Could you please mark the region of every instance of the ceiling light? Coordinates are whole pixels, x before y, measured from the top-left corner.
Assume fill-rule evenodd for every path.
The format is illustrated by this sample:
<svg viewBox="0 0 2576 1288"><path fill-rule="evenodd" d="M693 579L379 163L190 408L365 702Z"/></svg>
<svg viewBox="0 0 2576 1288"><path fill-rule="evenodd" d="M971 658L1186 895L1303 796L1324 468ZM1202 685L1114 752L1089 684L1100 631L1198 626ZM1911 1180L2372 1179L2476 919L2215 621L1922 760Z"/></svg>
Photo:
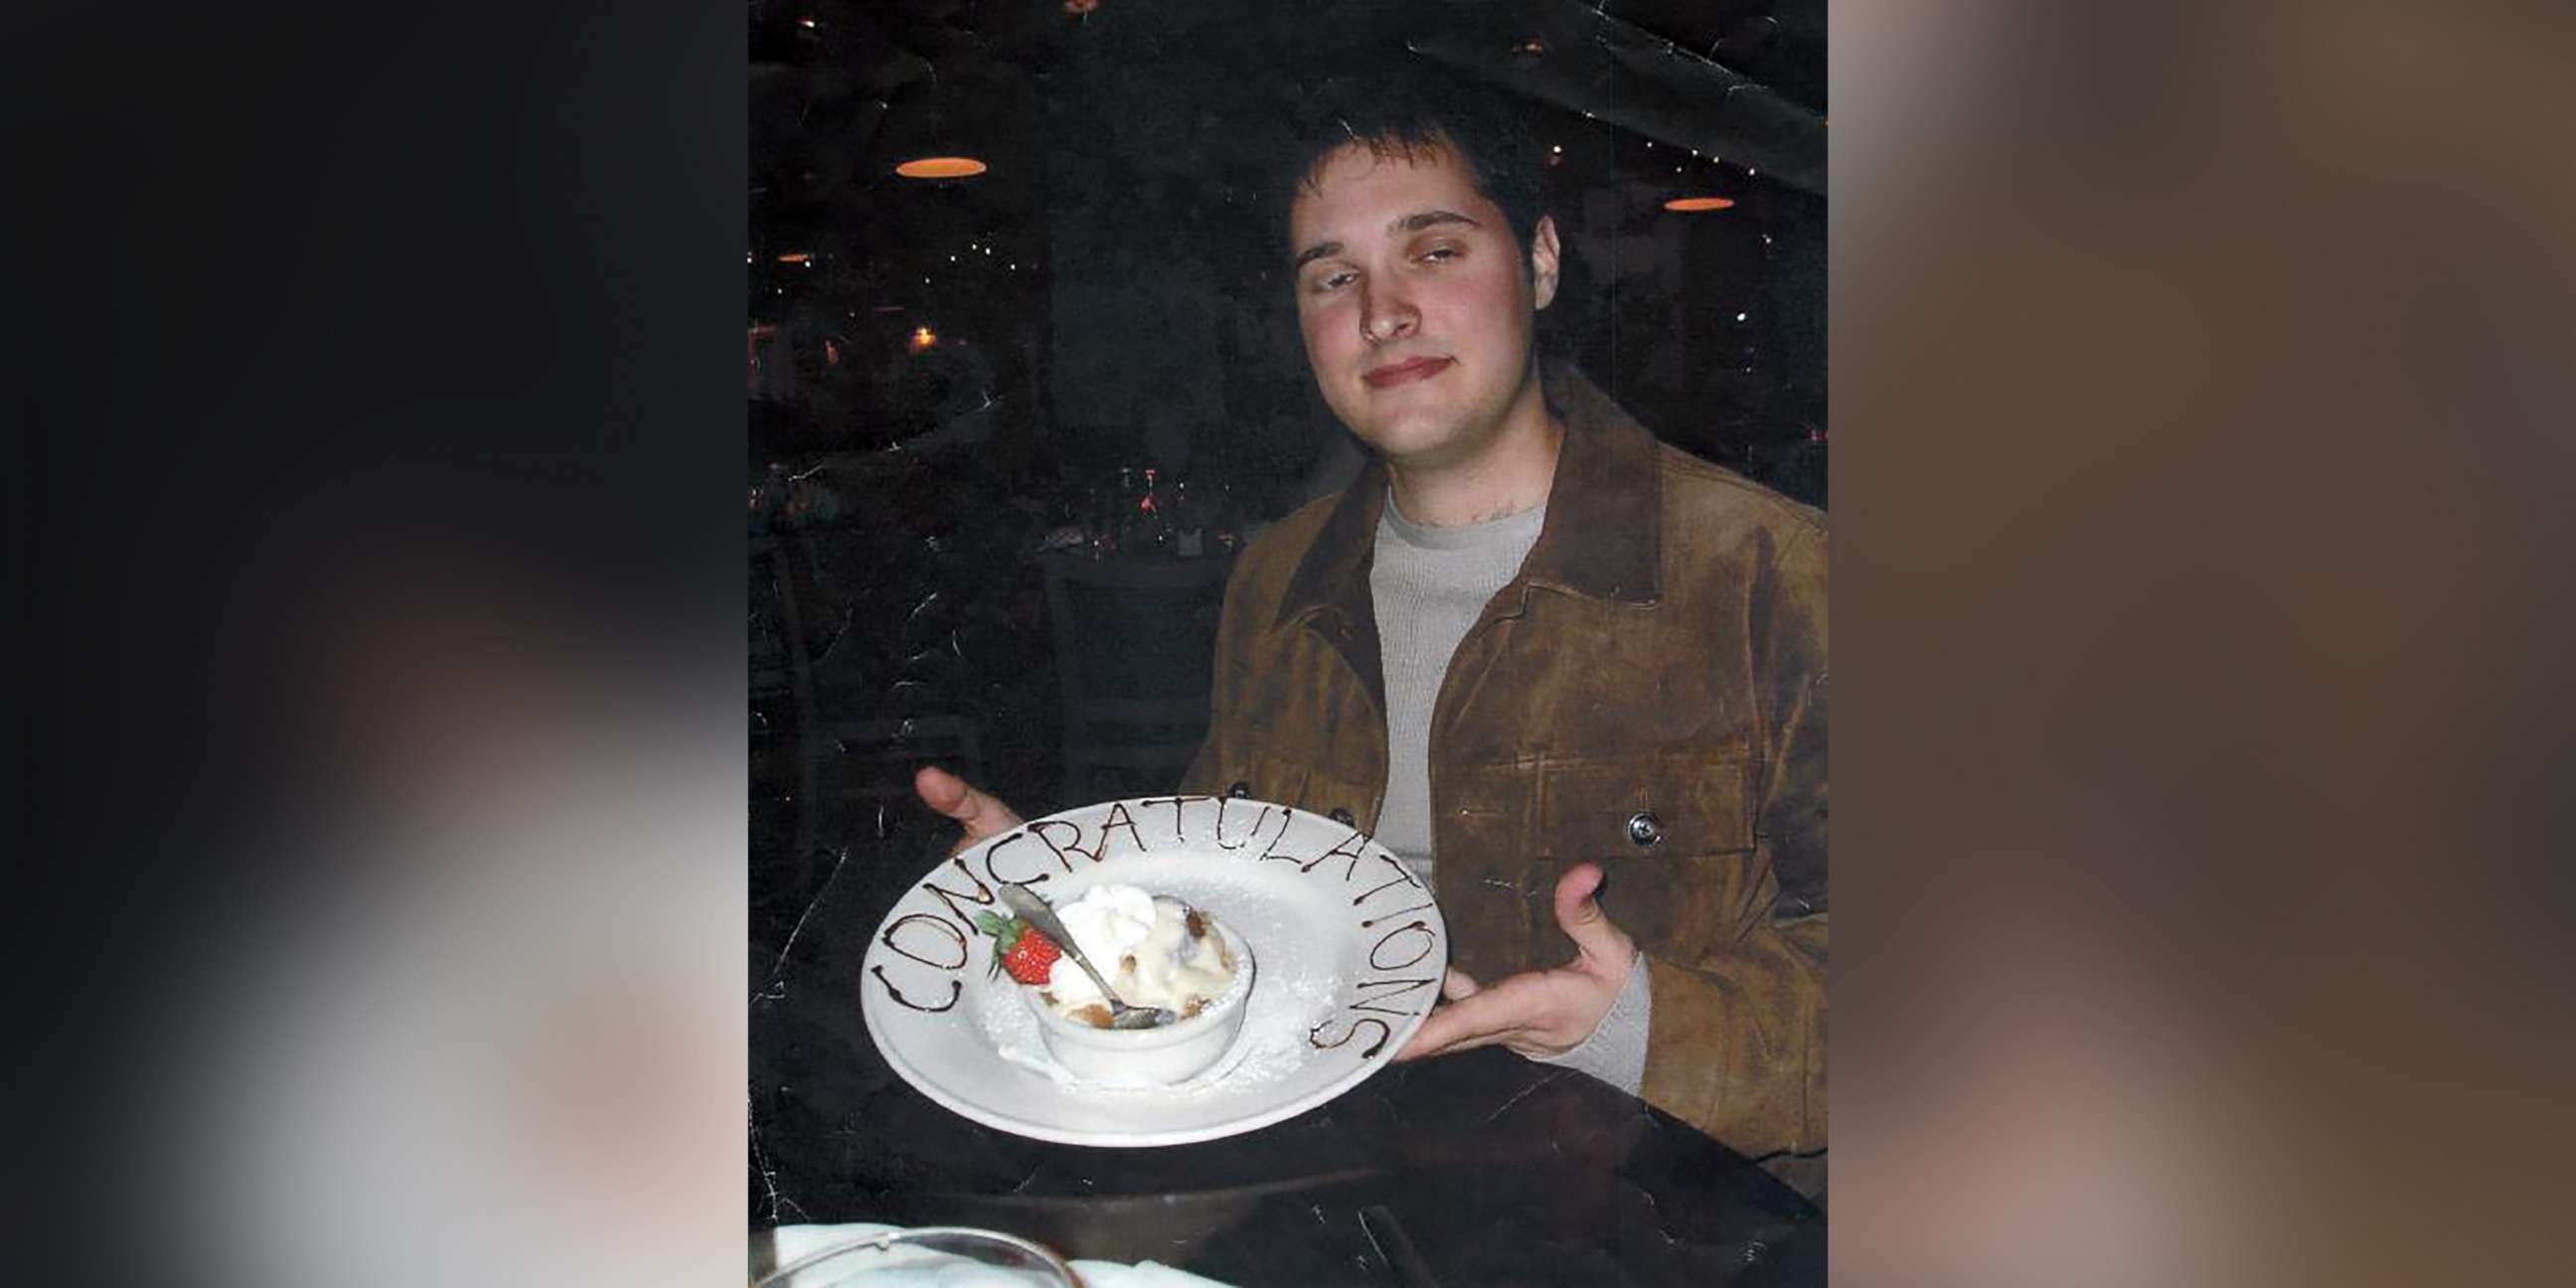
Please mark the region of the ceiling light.
<svg viewBox="0 0 2576 1288"><path fill-rule="evenodd" d="M1665 210L1687 212L1711 211L1729 208L1736 204L1733 199L1715 196L1671 198L1662 204Z"/></svg>
<svg viewBox="0 0 2576 1288"><path fill-rule="evenodd" d="M903 177L919 179L944 179L969 177L986 173L988 166L976 158L955 156L934 156L905 161L895 167L895 173Z"/></svg>

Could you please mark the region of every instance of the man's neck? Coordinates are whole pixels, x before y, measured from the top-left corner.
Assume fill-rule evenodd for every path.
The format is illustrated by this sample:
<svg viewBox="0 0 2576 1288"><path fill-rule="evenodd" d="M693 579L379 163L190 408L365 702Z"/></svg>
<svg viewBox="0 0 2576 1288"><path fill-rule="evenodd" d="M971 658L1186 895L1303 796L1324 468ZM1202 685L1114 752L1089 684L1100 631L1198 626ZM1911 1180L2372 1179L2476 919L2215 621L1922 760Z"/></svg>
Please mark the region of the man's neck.
<svg viewBox="0 0 2576 1288"><path fill-rule="evenodd" d="M1460 461L1429 464L1388 461L1390 488L1403 517L1425 527L1451 527L1508 517L1544 503L1549 495L1564 434L1563 424L1549 411L1533 379L1523 399L1517 401L1502 432L1484 451Z"/></svg>

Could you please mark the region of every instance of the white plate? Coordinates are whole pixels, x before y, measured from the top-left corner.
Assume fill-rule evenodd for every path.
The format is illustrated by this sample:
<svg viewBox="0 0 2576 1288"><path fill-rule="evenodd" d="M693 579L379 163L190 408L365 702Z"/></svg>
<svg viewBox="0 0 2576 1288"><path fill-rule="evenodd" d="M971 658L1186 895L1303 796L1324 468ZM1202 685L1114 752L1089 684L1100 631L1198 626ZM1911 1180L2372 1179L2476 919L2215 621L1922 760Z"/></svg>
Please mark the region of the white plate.
<svg viewBox="0 0 2576 1288"><path fill-rule="evenodd" d="M871 1037L895 1071L931 1099L975 1121L1026 1137L1083 1145L1154 1146L1223 1138L1281 1121L1339 1096L1393 1059L1436 1001L1447 960L1446 927L1426 888L1395 856L1348 825L1289 807L1248 800L1184 795L1107 802L1039 819L940 863L897 902L877 931L863 962L861 1009ZM1256 969L1241 1035L1210 1071L1170 1089L1122 1090L1083 1085L1053 1064L1011 979L990 974L991 943L972 927L971 913L998 904L995 887L1020 883L1060 905L1097 883L1122 883L1181 898L1233 927L1251 946Z"/></svg>

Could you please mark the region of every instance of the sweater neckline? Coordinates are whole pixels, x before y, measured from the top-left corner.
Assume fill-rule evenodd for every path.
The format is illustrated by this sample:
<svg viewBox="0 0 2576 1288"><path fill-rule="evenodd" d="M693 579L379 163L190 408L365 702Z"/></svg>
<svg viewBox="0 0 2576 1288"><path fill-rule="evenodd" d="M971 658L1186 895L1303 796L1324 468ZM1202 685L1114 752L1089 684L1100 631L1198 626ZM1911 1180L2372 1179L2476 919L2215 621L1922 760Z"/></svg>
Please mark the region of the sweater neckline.
<svg viewBox="0 0 2576 1288"><path fill-rule="evenodd" d="M1495 518L1466 524L1433 526L1416 523L1403 515L1390 488L1381 510L1381 531L1416 549L1446 552L1458 552L1501 546L1517 541L1526 544L1543 528L1547 507L1545 501L1526 510Z"/></svg>

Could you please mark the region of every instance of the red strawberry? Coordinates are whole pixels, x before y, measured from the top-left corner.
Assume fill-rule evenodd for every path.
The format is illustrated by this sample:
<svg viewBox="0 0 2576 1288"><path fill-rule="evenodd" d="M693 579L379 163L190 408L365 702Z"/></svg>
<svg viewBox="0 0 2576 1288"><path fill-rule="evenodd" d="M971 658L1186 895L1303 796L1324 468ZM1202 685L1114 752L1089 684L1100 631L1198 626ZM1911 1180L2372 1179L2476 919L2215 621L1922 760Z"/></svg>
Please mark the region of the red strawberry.
<svg viewBox="0 0 2576 1288"><path fill-rule="evenodd" d="M1016 981L1028 985L1043 985L1050 979L1052 967L1062 952L1056 943L1021 919L1001 917L989 912L978 912L975 918L978 928L994 939L995 969L1007 971Z"/></svg>
<svg viewBox="0 0 2576 1288"><path fill-rule="evenodd" d="M1050 981L1052 967L1061 955L1061 949L1055 942L1034 928L1024 928L1018 938L1002 955L1003 969L1016 980L1027 985L1041 985Z"/></svg>

